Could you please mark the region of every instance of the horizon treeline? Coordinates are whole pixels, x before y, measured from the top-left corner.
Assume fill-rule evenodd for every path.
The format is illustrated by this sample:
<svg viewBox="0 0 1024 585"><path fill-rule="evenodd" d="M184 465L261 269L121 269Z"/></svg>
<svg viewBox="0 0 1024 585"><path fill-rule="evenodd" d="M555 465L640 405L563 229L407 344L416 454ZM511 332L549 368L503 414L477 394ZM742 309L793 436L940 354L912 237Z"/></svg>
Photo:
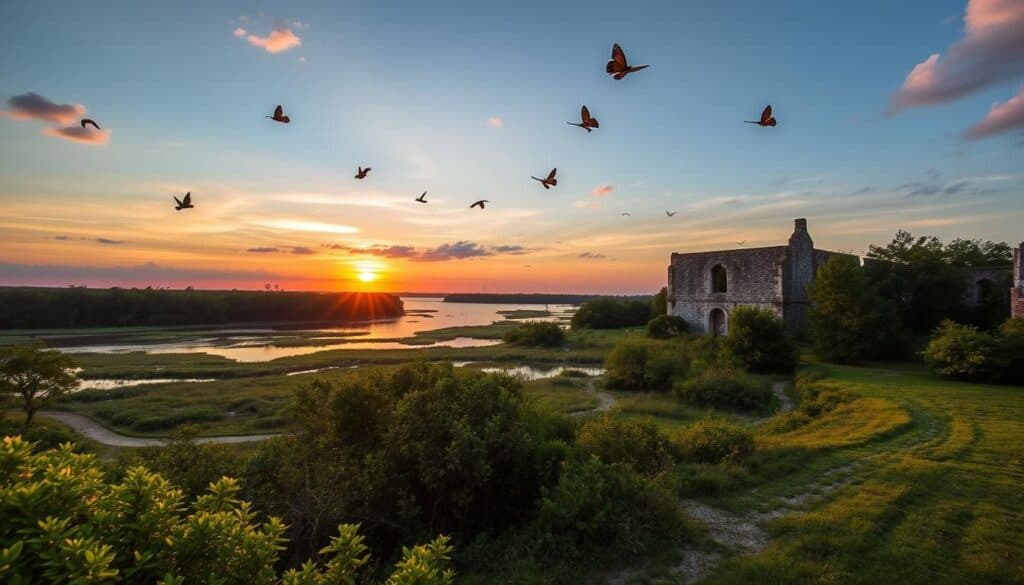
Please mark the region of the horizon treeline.
<svg viewBox="0 0 1024 585"><path fill-rule="evenodd" d="M20 287L16 288L0 288L0 329L70 328L124 326L199 325L251 322L326 321L344 322L397 317L404 315L402 300L396 295L385 293L361 293L221 291L138 289L91 289L83 287L55 288Z"/></svg>

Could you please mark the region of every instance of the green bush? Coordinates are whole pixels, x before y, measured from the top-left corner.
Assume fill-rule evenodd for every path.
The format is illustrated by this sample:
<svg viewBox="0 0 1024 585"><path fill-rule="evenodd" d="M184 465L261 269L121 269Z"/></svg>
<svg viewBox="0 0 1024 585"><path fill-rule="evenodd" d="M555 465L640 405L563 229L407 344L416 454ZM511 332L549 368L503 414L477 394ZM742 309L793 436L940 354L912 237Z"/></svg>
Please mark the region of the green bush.
<svg viewBox="0 0 1024 585"><path fill-rule="evenodd" d="M0 447L0 581L8 583L92 583L107 582L241 585L245 584L326 585L333 583L371 582L367 549L356 525L341 525L329 544L318 552L326 563L310 561L279 576L276 571L286 526L274 516L259 524L250 504L237 498L238 482L224 477L209 485L209 493L187 504L181 492L165 479L140 466L129 469L120 482L108 482L93 455L76 454L70 446L35 453L32 445L17 437L5 437ZM452 549L447 538L441 536L428 545L406 549L387 582L393 584L451 585L455 577L447 566Z"/></svg>
<svg viewBox="0 0 1024 585"><path fill-rule="evenodd" d="M714 417L709 414L699 421L679 429L672 438L679 456L683 461L693 463L707 463L712 464L737 461L753 452L754 448L753 436L749 431L722 418Z"/></svg>
<svg viewBox="0 0 1024 585"><path fill-rule="evenodd" d="M1008 383L1020 384L1024 382L1024 316L1005 320L998 330L997 343L998 360L1002 369L1001 379Z"/></svg>
<svg viewBox="0 0 1024 585"><path fill-rule="evenodd" d="M675 383L674 394L689 405L704 407L713 407L760 411L766 410L773 403L773 394L769 388L751 381L740 371L730 368L709 368L688 379Z"/></svg>
<svg viewBox="0 0 1024 585"><path fill-rule="evenodd" d="M536 549L543 557L578 558L590 556L600 550L604 554L633 556L666 544L682 542L687 529L687 522L678 505L675 486L667 475L647 477L637 473L627 464L605 464L595 456L583 461L569 461L563 466L557 486L544 490L537 516L532 525Z"/></svg>
<svg viewBox="0 0 1024 585"><path fill-rule="evenodd" d="M685 372L686 365L681 355L675 355L670 347L644 339L627 339L620 342L605 358L606 382L609 387L628 390L642 390L665 391L670 388L675 378Z"/></svg>
<svg viewBox="0 0 1024 585"><path fill-rule="evenodd" d="M557 323L539 322L527 322L505 333L503 340L508 343L526 346L533 346L552 347L561 346L564 342L565 336L561 327Z"/></svg>
<svg viewBox="0 0 1024 585"><path fill-rule="evenodd" d="M655 317L647 323L647 336L654 339L666 339L679 336L688 332L688 327L685 320L680 317L662 314Z"/></svg>
<svg viewBox="0 0 1024 585"><path fill-rule="evenodd" d="M746 306L736 307L730 315L728 335L723 342L726 350L743 368L754 373L791 373L799 362L799 356L795 343L787 331L782 320L770 310Z"/></svg>
<svg viewBox="0 0 1024 585"><path fill-rule="evenodd" d="M649 302L637 300L603 297L584 302L573 316L571 322L571 328L576 329L607 329L645 325L651 316L651 307Z"/></svg>
<svg viewBox="0 0 1024 585"><path fill-rule="evenodd" d="M997 359L997 346L995 338L988 334L979 331L976 327L959 324L946 319L936 329L922 355L927 363L940 375L958 378L990 378L996 376L1000 368Z"/></svg>
<svg viewBox="0 0 1024 585"><path fill-rule="evenodd" d="M628 465L635 471L645 474L652 474L669 469L673 463L669 441L659 430L651 419L627 420L612 411L598 418L585 424L578 432L574 446L576 456L584 460L596 455L605 464L619 463Z"/></svg>

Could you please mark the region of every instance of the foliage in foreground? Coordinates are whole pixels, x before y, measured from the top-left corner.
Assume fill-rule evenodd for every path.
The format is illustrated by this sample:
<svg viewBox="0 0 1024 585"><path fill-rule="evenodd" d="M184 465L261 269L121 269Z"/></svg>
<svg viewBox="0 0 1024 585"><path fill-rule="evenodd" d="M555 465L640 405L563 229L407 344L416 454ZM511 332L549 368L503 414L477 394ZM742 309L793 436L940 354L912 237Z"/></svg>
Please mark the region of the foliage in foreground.
<svg viewBox="0 0 1024 585"><path fill-rule="evenodd" d="M564 332L558 324L546 322L526 322L504 334L503 340L508 343L526 346L555 347L561 346L566 338Z"/></svg>
<svg viewBox="0 0 1024 585"><path fill-rule="evenodd" d="M647 333L649 338L656 339L667 339L680 336L688 332L688 326L685 320L680 317L669 315L661 314L650 320L647 324Z"/></svg>
<svg viewBox="0 0 1024 585"><path fill-rule="evenodd" d="M681 461L693 463L717 463L738 461L753 452L754 448L753 436L749 431L720 417L714 417L709 414L697 422L680 429L674 434L673 439Z"/></svg>
<svg viewBox="0 0 1024 585"><path fill-rule="evenodd" d="M792 373L799 361L799 357L796 345L781 319L770 310L746 306L740 306L733 310L729 318L728 336L724 340L725 349L734 360L751 373Z"/></svg>
<svg viewBox="0 0 1024 585"><path fill-rule="evenodd" d="M620 298L604 297L584 302L572 317L571 324L572 329L606 329L645 325L651 316L651 303L646 301Z"/></svg>
<svg viewBox="0 0 1024 585"><path fill-rule="evenodd" d="M764 385L753 382L741 371L726 367L704 369L692 377L677 383L673 389L675 395L687 404L700 407L710 407L754 411L764 411L773 403L773 395L770 389Z"/></svg>
<svg viewBox="0 0 1024 585"><path fill-rule="evenodd" d="M274 516L259 524L250 503L239 500L237 481L225 477L210 485L209 492L187 505L182 492L162 477L141 467L130 468L119 483L107 482L93 455L75 453L70 445L39 452L19 437L5 437L0 448L0 555L0 579L10 583L136 583L244 585L249 584L324 585L338 583L369 582L365 569L370 559L357 525L341 525L329 544L318 552L327 562L310 561L279 576L274 569L284 542L285 525ZM447 565L452 549L446 537L439 537L428 545L406 549L386 583L390 585L451 585L455 577Z"/></svg>
<svg viewBox="0 0 1024 585"><path fill-rule="evenodd" d="M667 391L671 386L674 379L683 372L686 365L685 361L668 346L645 339L626 339L618 344L605 359L606 381L609 387L627 390L642 390Z"/></svg>

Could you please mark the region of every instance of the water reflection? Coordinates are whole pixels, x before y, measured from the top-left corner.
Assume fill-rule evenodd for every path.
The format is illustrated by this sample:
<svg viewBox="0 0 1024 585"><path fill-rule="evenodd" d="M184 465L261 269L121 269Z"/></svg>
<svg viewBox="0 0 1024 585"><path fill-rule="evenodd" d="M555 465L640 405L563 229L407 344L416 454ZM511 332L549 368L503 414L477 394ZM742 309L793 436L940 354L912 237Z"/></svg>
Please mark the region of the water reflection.
<svg viewBox="0 0 1024 585"><path fill-rule="evenodd" d="M172 383L203 383L217 381L213 378L153 378L151 379L81 379L75 391L90 390L110 390L119 388L153 384Z"/></svg>

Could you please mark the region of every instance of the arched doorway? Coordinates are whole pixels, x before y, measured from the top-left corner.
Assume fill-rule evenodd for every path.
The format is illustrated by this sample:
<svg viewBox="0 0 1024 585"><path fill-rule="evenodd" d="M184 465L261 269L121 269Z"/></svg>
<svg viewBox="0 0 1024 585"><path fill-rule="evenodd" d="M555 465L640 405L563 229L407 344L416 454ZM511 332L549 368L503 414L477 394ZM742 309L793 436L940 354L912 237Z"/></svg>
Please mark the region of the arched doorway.
<svg viewBox="0 0 1024 585"><path fill-rule="evenodd" d="M725 336L727 333L727 317L725 312L722 309L716 308L710 312L709 319L709 333L714 337Z"/></svg>

